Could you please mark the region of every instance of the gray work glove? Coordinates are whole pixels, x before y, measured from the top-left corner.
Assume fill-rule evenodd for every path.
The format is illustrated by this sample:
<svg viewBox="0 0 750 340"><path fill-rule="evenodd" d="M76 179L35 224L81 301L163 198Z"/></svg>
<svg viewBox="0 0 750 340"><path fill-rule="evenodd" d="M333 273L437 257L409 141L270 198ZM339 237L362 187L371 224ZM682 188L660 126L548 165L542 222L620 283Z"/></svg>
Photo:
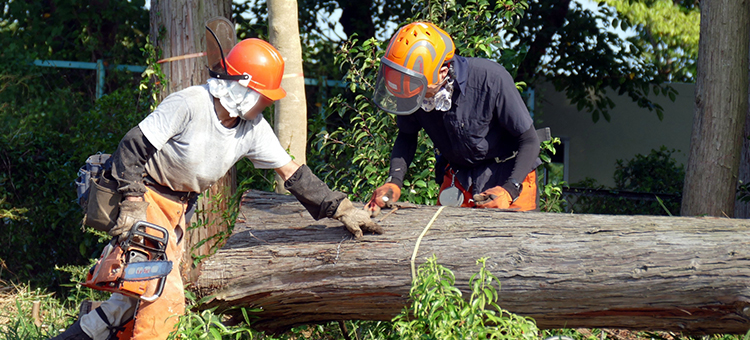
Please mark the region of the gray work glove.
<svg viewBox="0 0 750 340"><path fill-rule="evenodd" d="M123 200L119 206L119 215L116 222L116 225L108 232L110 236L118 237L118 241L122 241L126 239L134 224L138 221L146 221L147 215L146 211L149 203L144 201L137 201Z"/></svg>
<svg viewBox="0 0 750 340"><path fill-rule="evenodd" d="M349 231L357 238L363 237L363 230L379 234L383 234L384 232L382 228L376 223L371 220L369 213L364 210L358 209L354 207L349 199L343 199L340 203L333 217L343 223L348 231Z"/></svg>

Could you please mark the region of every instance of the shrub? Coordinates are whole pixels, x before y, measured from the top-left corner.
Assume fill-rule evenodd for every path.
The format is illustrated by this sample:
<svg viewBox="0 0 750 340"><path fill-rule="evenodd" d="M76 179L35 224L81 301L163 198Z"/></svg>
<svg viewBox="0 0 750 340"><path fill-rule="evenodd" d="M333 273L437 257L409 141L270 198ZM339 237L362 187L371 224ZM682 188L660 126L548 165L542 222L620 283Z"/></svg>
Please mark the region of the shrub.
<svg viewBox="0 0 750 340"><path fill-rule="evenodd" d="M597 189L601 193L597 195L581 195L571 207L572 211L580 213L618 214L631 215L679 215L680 209L682 188L685 174L684 165L676 163L672 156L677 151L668 149L663 145L659 150L653 150L647 155L637 155L629 161L617 160L614 178L616 185L612 188L606 188L596 183L596 180L590 178L571 185L571 187Z"/></svg>
<svg viewBox="0 0 750 340"><path fill-rule="evenodd" d="M463 339L538 339L538 330L534 321L505 311L496 304L499 296L499 280L486 269L485 258L477 260L480 270L471 277L470 284L472 291L468 301L463 298L461 291L454 287L455 277L450 270L437 263L437 259L433 256L420 266L410 292L411 305L407 307L394 319L395 325L401 339L438 339L442 340Z"/></svg>

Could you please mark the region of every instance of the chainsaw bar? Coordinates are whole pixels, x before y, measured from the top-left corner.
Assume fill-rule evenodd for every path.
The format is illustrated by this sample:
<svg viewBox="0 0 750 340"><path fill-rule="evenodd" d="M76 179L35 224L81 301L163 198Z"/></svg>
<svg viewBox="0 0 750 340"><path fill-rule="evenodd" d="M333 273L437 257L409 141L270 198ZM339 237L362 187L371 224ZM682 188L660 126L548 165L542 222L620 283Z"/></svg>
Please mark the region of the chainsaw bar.
<svg viewBox="0 0 750 340"><path fill-rule="evenodd" d="M129 263L125 265L122 280L127 281L144 281L163 278L167 276L171 272L173 264L172 261L146 261L140 262Z"/></svg>

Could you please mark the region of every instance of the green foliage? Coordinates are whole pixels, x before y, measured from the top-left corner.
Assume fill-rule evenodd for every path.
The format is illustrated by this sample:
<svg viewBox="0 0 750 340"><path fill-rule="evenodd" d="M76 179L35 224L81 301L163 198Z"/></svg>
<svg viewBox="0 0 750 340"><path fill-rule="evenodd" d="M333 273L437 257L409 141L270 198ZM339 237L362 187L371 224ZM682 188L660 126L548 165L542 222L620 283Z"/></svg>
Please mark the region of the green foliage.
<svg viewBox="0 0 750 340"><path fill-rule="evenodd" d="M536 1L529 3L529 7L520 20L518 32L506 32L507 45L515 45L524 55L518 69L518 79L528 82L532 88L538 81L551 82L559 92L564 92L569 100L580 109L591 113L592 121L597 122L602 116L605 120L610 121L609 111L616 105L608 98L607 91L613 90L620 95L627 94L638 106L655 112L661 120L664 109L648 97L652 87L655 94L669 96L673 101L676 92L671 86L663 84L666 78L655 65L650 62L636 42L626 41L601 26L616 16L616 12L603 5L597 13L582 8L580 4L567 1Z"/></svg>
<svg viewBox="0 0 750 340"><path fill-rule="evenodd" d="M460 290L455 287L455 276L450 270L437 263L437 259L433 256L419 267L417 277L414 281L410 293L411 305L394 318L394 326L398 331L400 339L538 339L538 330L534 321L505 311L496 304L499 296L499 280L486 269L485 257L476 261L480 267L479 272L472 276L469 283L472 290L468 301L464 299Z"/></svg>
<svg viewBox="0 0 750 340"><path fill-rule="evenodd" d="M632 215L636 214L653 215L679 215L685 173L684 166L675 162L671 155L677 151L668 149L664 145L658 150L652 150L649 155L637 155L629 161L617 160L614 178L616 184L614 188L607 189L597 184L595 180L590 178L572 185L572 187L596 189L602 191L609 191L609 194L597 195L583 195L571 206L571 210L578 213L595 213Z"/></svg>
<svg viewBox="0 0 750 340"><path fill-rule="evenodd" d="M314 171L333 189L349 193L351 200L366 201L374 190L385 182L388 172L391 148L397 133L395 116L379 111L370 98L383 52L382 43L374 39L369 39L362 42L355 38L347 42L336 55L335 64L346 70L345 81L350 92L331 98L324 109L327 125L313 122L312 126L320 126L320 130L310 129L316 134L312 137L309 161ZM411 21L424 20L435 21L454 38L458 53L465 56L492 57L498 58L501 54L498 48L499 38L494 33L497 26L512 29L513 20L526 6L525 1L513 1L492 7L485 1L468 1L465 5L451 2L437 2L423 1L414 5L421 9ZM419 136L415 157L406 176L401 199L420 204L435 204L439 187L434 181L434 146L422 130ZM513 58L500 59L512 64Z"/></svg>
<svg viewBox="0 0 750 340"><path fill-rule="evenodd" d="M225 325L221 314L215 314L213 309L206 310L196 313L187 313L181 317L177 325L177 330L169 334L168 339L209 339L213 340L230 339L257 339L256 335L262 335L262 333L256 331L249 327L250 321L250 316L247 311L242 307L241 314L245 317L244 323L230 327Z"/></svg>
<svg viewBox="0 0 750 340"><path fill-rule="evenodd" d="M539 156L543 163L536 171L544 174L538 178L537 184L540 189L539 200L539 210L545 212L554 212L559 213L565 210L567 203L563 197L563 187L568 185L566 182L561 180L563 177L563 167L555 164L551 162L551 156L556 153L555 144L561 144L561 140L557 137L553 137L552 139L542 142Z"/></svg>
<svg viewBox="0 0 750 340"><path fill-rule="evenodd" d="M110 0L106 5L77 0L56 1L55 6L42 2L9 2L0 7L0 42L4 47L0 54L0 161L0 195L4 200L0 208L22 218L5 218L0 221L0 257L7 262L7 270L0 273L0 279L28 280L46 287L58 287L70 273L54 270L54 265L83 264L97 255L102 246L95 235L81 232L81 209L76 203L74 182L78 170L88 156L97 152L113 152L123 135L147 113L150 105L147 85L143 92L136 89L141 77L133 73L107 71L105 96L95 102L96 73L91 70L61 69L32 66L29 62L35 59L86 61L104 59L106 64L143 64L144 54L139 48L144 42L148 24L148 13L143 7L143 1Z"/></svg>
<svg viewBox="0 0 750 340"><path fill-rule="evenodd" d="M614 178L617 189L638 192L664 193L667 194L678 194L682 192L685 172L684 165L678 163L671 157L678 150L672 149L670 150L663 146L658 150L651 150L650 154L645 156L638 154L632 159L626 162L622 160L617 160Z"/></svg>
<svg viewBox="0 0 750 340"><path fill-rule="evenodd" d="M741 183L741 181L739 187L738 185L737 195L737 199L743 202L750 202L750 184L746 183Z"/></svg>
<svg viewBox="0 0 750 340"><path fill-rule="evenodd" d="M30 278L43 281L45 285L53 284L58 276L51 271L50 263L80 263L95 253L100 246L89 236L80 232L81 209L75 202L75 188L73 184L78 170L88 155L101 151L113 151L122 135L140 119L143 108L138 109L137 93L127 89L118 90L88 108L80 94L71 92L69 88L52 89L42 97L27 97L29 101L14 103L8 106L0 113L10 123L0 128L0 152L3 186L0 190L0 195L7 197L8 203L14 207L28 210L23 220L14 220L3 222L0 256L9 262L9 271L22 278Z"/></svg>
<svg viewBox="0 0 750 340"><path fill-rule="evenodd" d="M29 210L25 208L18 208L8 207L5 197L0 200L0 219L17 220L21 220L26 218L21 216Z"/></svg>
<svg viewBox="0 0 750 340"><path fill-rule="evenodd" d="M0 7L0 44L3 48L0 57L22 59L46 59L92 62L98 59L105 59L112 64L130 64L139 65L142 61L138 48L142 45L148 32L149 16L144 0L122 0L100 1L76 0L58 0L53 2L43 1L3 1Z"/></svg>
<svg viewBox="0 0 750 340"><path fill-rule="evenodd" d="M4 319L8 321L0 324L0 339L9 340L48 339L52 334L56 334L57 330L65 327L64 323L72 311L58 300L52 297L52 295L40 289L33 289L26 285L13 287L11 291L15 298L12 304L4 305L0 313L0 319ZM41 325L37 325L33 317L32 310L35 303L39 303L41 321Z"/></svg>
<svg viewBox="0 0 750 340"><path fill-rule="evenodd" d="M666 75L666 80L673 82L694 82L697 74L697 65L700 25L700 11L696 4L683 1L661 0L599 0L604 3L615 8L618 14L611 22L612 27L626 30L633 27L637 35L636 39L629 39L632 43L638 46L643 52L646 60L656 66L661 74Z"/></svg>
<svg viewBox="0 0 750 340"><path fill-rule="evenodd" d="M215 253L226 241L232 233L239 214L239 205L240 199L244 191L237 190L231 197L225 193L220 193L209 196L204 193L201 197L204 209L195 209L194 216L195 221L188 227L188 231L192 231L198 229L211 227L210 230L220 230L220 231L208 236L192 245L191 252L191 256L193 259L193 265L197 266L199 262ZM192 251L197 249L210 242L211 247L206 255L197 255ZM215 228L212 227L217 224L221 224L223 227Z"/></svg>

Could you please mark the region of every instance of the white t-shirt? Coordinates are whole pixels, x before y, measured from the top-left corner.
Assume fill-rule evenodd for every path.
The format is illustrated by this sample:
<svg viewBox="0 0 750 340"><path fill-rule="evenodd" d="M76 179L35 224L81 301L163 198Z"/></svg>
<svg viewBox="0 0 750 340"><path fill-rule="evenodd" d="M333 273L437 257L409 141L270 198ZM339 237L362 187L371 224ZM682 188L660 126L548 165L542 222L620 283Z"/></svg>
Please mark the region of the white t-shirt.
<svg viewBox="0 0 750 340"><path fill-rule="evenodd" d="M147 162L146 170L151 177L161 184L167 186L176 191L202 192L219 180L242 156L248 157L257 169L276 169L292 161L267 122L261 114L253 121L241 120L238 125L232 128L225 128L219 120L214 109L213 98L209 93L207 84L190 87L170 95L146 118L139 125L144 135L157 150L156 154Z"/></svg>

